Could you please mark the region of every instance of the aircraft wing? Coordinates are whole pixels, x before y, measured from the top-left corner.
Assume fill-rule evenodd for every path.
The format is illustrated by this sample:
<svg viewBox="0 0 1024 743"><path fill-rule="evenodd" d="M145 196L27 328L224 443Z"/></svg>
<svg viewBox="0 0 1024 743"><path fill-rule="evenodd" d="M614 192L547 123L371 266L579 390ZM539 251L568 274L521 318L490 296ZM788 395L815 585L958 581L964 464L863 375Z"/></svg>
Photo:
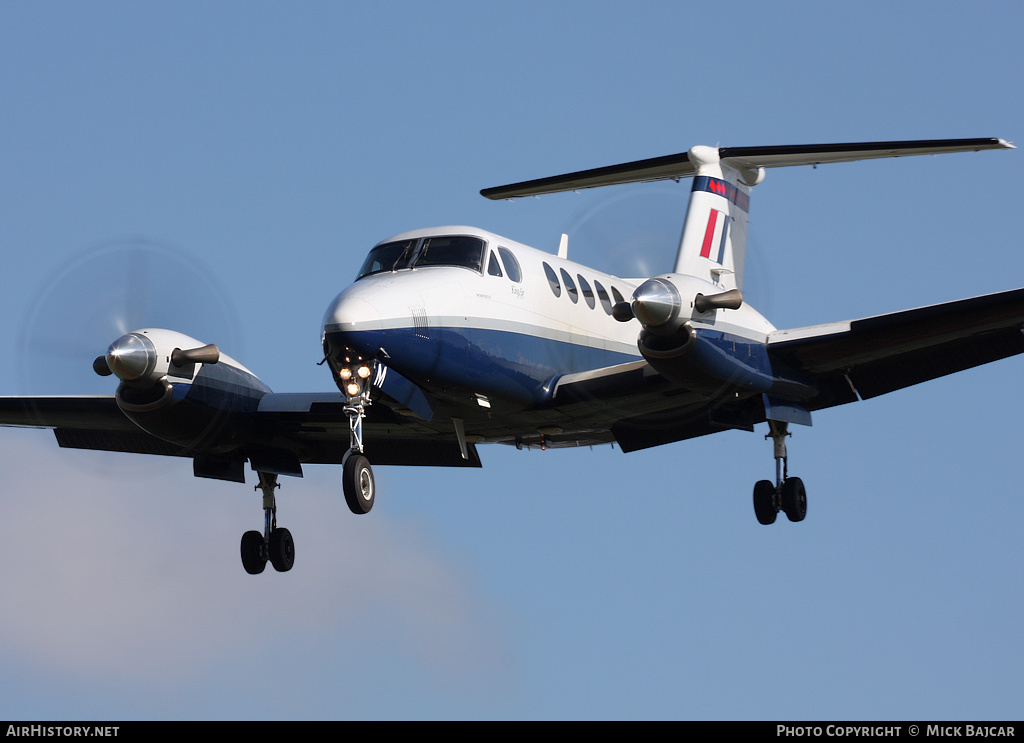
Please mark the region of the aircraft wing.
<svg viewBox="0 0 1024 743"><path fill-rule="evenodd" d="M335 393L268 393L261 401L258 410L247 419L245 428L251 435L250 441L240 441L237 450L217 453L230 459L250 459L280 474L299 474L298 463L340 464L349 447L349 426L342 395ZM201 449L191 449L165 441L139 428L121 412L113 395L101 396L80 396L0 397L0 426L52 429L60 447L172 456L193 457L207 453ZM468 445L468 458L463 458L455 437L419 421L415 417L399 415L384 404L370 406L364 428L364 441L367 454L378 464L413 465L482 466L474 445Z"/></svg>
<svg viewBox="0 0 1024 743"><path fill-rule="evenodd" d="M869 398L1024 352L1024 288L1010 291L850 321L773 332L768 339L768 353L773 365L804 377L820 388L821 394L804 404L812 411ZM667 381L643 360L592 371L565 375L559 380L551 405L549 424L556 424L560 415L576 438L580 431L592 430L594 443L613 439L627 452L731 429L752 430L754 424L765 421L764 407L751 401L710 400ZM558 436L553 436L548 445L558 446Z"/></svg>
<svg viewBox="0 0 1024 743"><path fill-rule="evenodd" d="M846 322L772 332L768 340L768 351L773 364L778 362L814 378L824 391L808 405L813 410L862 399L867 399L959 371L1024 352L1024 288Z"/></svg>
<svg viewBox="0 0 1024 743"><path fill-rule="evenodd" d="M183 448L157 438L140 429L122 414L113 395L93 396L0 397L0 426L4 426L52 429L60 447L177 456L188 456Z"/></svg>

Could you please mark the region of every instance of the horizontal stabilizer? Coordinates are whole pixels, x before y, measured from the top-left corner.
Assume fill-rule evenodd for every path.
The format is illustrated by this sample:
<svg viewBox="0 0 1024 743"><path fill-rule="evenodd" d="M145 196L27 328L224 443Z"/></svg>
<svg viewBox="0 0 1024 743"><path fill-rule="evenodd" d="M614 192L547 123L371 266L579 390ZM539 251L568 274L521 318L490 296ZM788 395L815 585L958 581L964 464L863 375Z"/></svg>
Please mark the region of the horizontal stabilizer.
<svg viewBox="0 0 1024 743"><path fill-rule="evenodd" d="M858 160L996 149L1014 149L1013 145L999 138L975 138L969 139L926 140L753 147L717 147L720 161L736 170L753 171L757 169L854 161ZM508 199L613 185L692 177L697 175L700 164L692 162L689 152L581 171L481 190L482 195L493 200Z"/></svg>

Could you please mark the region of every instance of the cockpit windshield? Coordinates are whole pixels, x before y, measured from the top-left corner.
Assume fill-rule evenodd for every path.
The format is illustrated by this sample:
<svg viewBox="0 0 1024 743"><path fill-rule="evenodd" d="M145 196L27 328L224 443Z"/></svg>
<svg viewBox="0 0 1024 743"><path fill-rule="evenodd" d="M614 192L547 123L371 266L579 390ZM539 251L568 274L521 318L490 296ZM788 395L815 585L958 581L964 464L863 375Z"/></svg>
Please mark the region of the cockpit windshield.
<svg viewBox="0 0 1024 743"><path fill-rule="evenodd" d="M465 236L444 236L426 238L414 263L414 267L433 266L457 266L469 268L480 273L482 267L484 247L484 241L478 238Z"/></svg>
<svg viewBox="0 0 1024 743"><path fill-rule="evenodd" d="M466 236L432 236L420 240L412 239L381 244L371 250L359 272L357 279L374 274L408 268L417 268L429 266L454 266L467 268L481 273L486 244L481 238Z"/></svg>
<svg viewBox="0 0 1024 743"><path fill-rule="evenodd" d="M357 279L372 274L388 271L392 271L408 266L416 240L405 240L378 245L371 250L358 274Z"/></svg>

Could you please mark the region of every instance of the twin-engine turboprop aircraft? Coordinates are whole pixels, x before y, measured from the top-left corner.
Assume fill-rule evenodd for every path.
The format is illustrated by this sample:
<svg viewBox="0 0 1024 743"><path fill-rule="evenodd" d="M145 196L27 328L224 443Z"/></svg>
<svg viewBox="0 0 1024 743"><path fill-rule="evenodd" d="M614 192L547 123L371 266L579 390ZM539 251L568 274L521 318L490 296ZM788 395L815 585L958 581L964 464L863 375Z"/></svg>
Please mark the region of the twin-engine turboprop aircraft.
<svg viewBox="0 0 1024 743"><path fill-rule="evenodd" d="M278 394L215 347L165 329L140 329L117 338L93 364L96 373L119 378L116 394L103 397L0 397L0 425L51 428L60 446L189 457L196 476L243 482L246 461L258 475L265 516L264 530L244 533L240 553L247 572L260 574L269 560L279 572L293 567L294 543L288 529L277 527L275 493L279 475L301 476L304 463L342 464L345 499L354 513L368 513L376 499L372 465L481 466L476 446L484 442L546 448L615 443L627 452L730 429L749 430L765 420L774 443L775 478L755 483L753 498L757 520L770 525L781 509L792 522L806 517L806 493L800 478L788 476L785 440L789 424L810 425L813 411L878 395L1024 351L1024 288L825 326L778 330L742 299L744 252L751 187L762 182L766 168L1013 147L1000 138L741 148L695 147L686 153L483 190L484 197L500 199L659 179L695 179L673 270L645 280L615 277L568 260L565 237L555 256L473 227L452 226L401 233L372 247L355 281L332 301L323 319L323 353L339 393Z"/></svg>

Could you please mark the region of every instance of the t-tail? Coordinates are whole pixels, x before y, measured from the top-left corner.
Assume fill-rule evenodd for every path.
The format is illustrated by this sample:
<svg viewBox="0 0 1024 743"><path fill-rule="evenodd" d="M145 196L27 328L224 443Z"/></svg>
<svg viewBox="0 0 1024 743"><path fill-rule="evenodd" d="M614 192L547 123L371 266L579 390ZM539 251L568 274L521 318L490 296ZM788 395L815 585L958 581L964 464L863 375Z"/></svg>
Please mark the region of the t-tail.
<svg viewBox="0 0 1024 743"><path fill-rule="evenodd" d="M1006 140L991 138L930 140L754 147L694 147L685 153L615 165L481 190L485 197L497 200L622 184L686 178L694 179L673 272L713 282L725 290L742 289L746 238L751 188L763 181L766 168L841 162L890 157L1013 148Z"/></svg>

